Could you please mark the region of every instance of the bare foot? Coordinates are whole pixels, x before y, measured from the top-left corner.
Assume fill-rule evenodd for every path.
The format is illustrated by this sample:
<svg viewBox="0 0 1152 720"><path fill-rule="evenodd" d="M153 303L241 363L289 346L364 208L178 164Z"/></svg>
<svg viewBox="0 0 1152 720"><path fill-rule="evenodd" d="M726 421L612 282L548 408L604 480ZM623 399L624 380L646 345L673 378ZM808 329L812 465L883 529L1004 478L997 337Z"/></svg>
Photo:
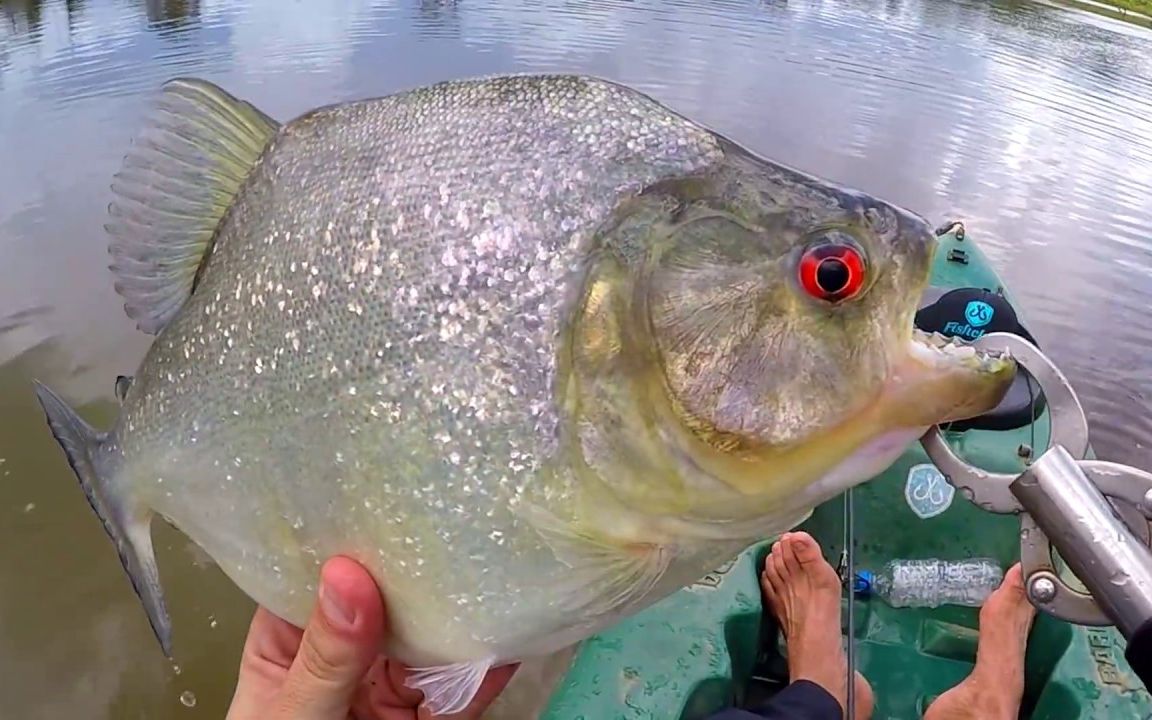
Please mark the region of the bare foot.
<svg viewBox="0 0 1152 720"><path fill-rule="evenodd" d="M836 571L823 557L819 547L812 537L804 532L786 533L773 545L761 577L761 584L774 615L778 619L787 647L790 682L806 679L821 686L834 696L843 709L847 704L847 660L843 650L840 619L841 585ZM855 717L859 720L869 720L874 704L872 688L858 671L855 676Z"/></svg>
<svg viewBox="0 0 1152 720"><path fill-rule="evenodd" d="M979 613L979 637L976 663L969 677L936 699L924 715L924 720L1017 720L1024 688L1024 661L1028 636L1036 611L1026 597L1019 562L1008 570L1002 583L986 600Z"/></svg>

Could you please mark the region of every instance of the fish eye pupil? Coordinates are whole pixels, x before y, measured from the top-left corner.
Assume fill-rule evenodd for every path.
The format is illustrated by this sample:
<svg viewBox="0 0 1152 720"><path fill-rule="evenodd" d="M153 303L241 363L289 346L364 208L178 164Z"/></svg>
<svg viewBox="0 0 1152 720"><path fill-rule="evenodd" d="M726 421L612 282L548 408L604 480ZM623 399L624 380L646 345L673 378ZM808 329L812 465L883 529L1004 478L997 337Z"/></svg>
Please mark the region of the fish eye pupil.
<svg viewBox="0 0 1152 720"><path fill-rule="evenodd" d="M798 268L800 284L809 295L825 302L838 303L856 296L863 289L867 272L867 265L860 252L845 244L822 244L810 248L803 254Z"/></svg>
<svg viewBox="0 0 1152 720"><path fill-rule="evenodd" d="M836 257L829 257L823 259L816 268L816 281L821 290L829 294L836 294L844 290L851 280L851 271L841 259Z"/></svg>

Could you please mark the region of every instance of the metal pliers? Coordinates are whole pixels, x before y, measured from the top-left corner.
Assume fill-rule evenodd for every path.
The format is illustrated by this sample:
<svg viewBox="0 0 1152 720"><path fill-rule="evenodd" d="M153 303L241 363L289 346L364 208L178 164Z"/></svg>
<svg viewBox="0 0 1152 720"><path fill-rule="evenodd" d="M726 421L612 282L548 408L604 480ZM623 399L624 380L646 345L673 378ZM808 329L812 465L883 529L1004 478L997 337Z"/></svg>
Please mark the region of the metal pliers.
<svg viewBox="0 0 1152 720"><path fill-rule="evenodd" d="M1044 353L1024 339L1010 333L988 333L973 343L977 349L1007 352L1036 379L1047 399L1051 418L1051 437L1048 449L1030 462L1020 475L991 472L971 465L956 455L938 426L930 429L921 439L922 446L949 483L980 508L993 513L1020 515L1021 566L1029 599L1040 611L1079 625L1115 625L1129 641L1126 655L1135 672L1147 685L1152 678L1152 473L1122 464L1086 458L1089 450L1088 424L1081 403L1068 380ZM1067 579L1053 554L1054 548L1073 577ZM1083 589L1071 587L1069 581L1082 585Z"/></svg>

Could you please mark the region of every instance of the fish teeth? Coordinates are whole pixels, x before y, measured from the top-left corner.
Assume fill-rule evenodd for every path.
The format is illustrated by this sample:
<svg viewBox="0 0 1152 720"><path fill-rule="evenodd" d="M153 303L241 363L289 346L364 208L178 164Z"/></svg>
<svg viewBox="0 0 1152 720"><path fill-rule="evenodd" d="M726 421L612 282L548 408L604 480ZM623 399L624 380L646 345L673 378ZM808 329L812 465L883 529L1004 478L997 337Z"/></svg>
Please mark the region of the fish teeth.
<svg viewBox="0 0 1152 720"><path fill-rule="evenodd" d="M923 340L925 345L940 354L964 358L978 357L989 361L1006 359L1011 354L999 350L978 348L971 342L956 336L948 336L936 331L928 332L921 331L920 336Z"/></svg>

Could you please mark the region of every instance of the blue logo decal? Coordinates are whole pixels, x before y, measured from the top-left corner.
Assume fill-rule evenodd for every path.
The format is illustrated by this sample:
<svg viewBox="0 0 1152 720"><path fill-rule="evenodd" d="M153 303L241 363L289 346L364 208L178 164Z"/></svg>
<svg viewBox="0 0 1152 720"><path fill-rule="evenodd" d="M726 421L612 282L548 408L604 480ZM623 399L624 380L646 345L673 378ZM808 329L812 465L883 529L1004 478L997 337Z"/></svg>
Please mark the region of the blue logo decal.
<svg viewBox="0 0 1152 720"><path fill-rule="evenodd" d="M923 520L942 514L951 506L955 493L955 489L932 463L916 465L909 469L905 489L905 500L914 513Z"/></svg>
<svg viewBox="0 0 1152 720"><path fill-rule="evenodd" d="M975 328L984 327L990 323L994 314L994 308L987 303L979 300L973 300L968 303L965 309L965 318L969 325Z"/></svg>

